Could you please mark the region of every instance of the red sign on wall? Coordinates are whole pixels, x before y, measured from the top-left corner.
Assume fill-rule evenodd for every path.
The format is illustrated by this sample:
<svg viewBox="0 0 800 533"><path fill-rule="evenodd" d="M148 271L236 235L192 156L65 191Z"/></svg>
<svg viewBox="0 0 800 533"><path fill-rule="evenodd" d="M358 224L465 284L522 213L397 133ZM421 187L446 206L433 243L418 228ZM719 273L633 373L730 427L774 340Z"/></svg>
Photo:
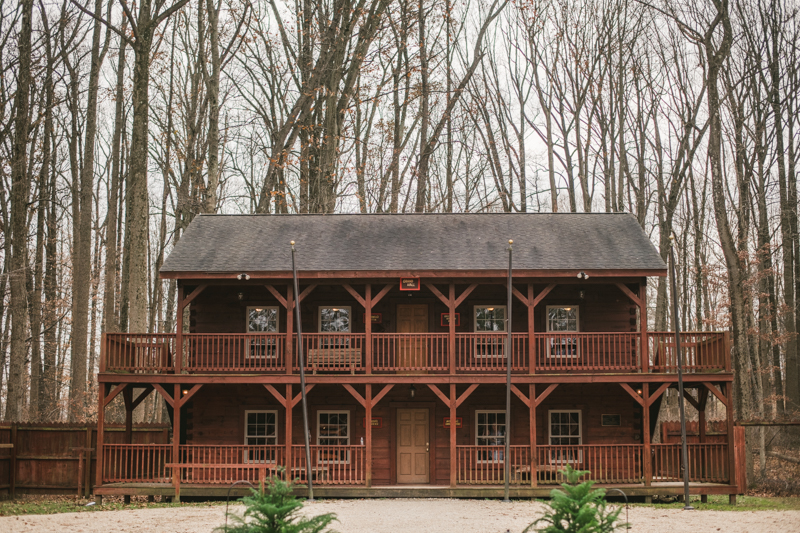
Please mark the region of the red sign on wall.
<svg viewBox="0 0 800 533"><path fill-rule="evenodd" d="M449 313L441 313L441 320L440 325L443 326L449 326ZM460 326L460 313L455 313L455 324L456 326Z"/></svg>
<svg viewBox="0 0 800 533"><path fill-rule="evenodd" d="M420 278L400 278L400 291L420 291Z"/></svg>

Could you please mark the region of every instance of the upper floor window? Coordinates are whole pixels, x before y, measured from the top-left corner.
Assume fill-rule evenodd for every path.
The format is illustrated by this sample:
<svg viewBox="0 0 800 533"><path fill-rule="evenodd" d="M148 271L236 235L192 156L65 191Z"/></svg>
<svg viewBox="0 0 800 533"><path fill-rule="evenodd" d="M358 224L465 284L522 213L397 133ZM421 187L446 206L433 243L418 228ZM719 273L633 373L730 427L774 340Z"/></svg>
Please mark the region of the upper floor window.
<svg viewBox="0 0 800 533"><path fill-rule="evenodd" d="M548 350L548 357L564 357L573 358L580 356L580 346L577 337L569 335L570 332L579 332L579 310L578 306L553 306L547 306L547 331L558 335L549 335Z"/></svg>
<svg viewBox="0 0 800 533"><path fill-rule="evenodd" d="M507 317L506 306L501 305L493 306L480 305L474 307L474 329L475 333L494 334L502 333L507 331ZM477 335L475 341L475 357L504 357L505 336L499 335Z"/></svg>
<svg viewBox="0 0 800 533"><path fill-rule="evenodd" d="M279 312L278 307L270 306L253 306L247 308L247 333L278 333L279 329ZM248 340L247 357L254 358L273 358L277 357L277 343L275 338L252 338Z"/></svg>
<svg viewBox="0 0 800 533"><path fill-rule="evenodd" d="M342 306L338 307L319 307L319 331L326 333L345 333L351 331L351 308L348 306Z"/></svg>

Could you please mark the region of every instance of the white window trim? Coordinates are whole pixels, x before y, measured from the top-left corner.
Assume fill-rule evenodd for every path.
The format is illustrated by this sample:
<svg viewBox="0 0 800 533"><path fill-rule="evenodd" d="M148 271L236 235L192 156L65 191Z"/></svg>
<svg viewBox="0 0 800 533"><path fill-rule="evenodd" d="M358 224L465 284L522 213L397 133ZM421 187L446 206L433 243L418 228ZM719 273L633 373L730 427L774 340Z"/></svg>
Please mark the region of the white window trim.
<svg viewBox="0 0 800 533"><path fill-rule="evenodd" d="M498 452L498 457L490 459L481 459L480 448L484 446L478 443L479 438L478 431L478 418L480 414L488 414L492 413L497 414L506 414L506 410L475 410L475 444L478 449L476 460L478 464L504 464L503 451ZM505 430L504 437L504 444L508 434L508 418L506 415L506 421L504 424Z"/></svg>
<svg viewBox="0 0 800 533"><path fill-rule="evenodd" d="M567 308L565 307L575 308L576 314L576 329L573 333L580 333L580 306L576 305L563 304L561 305L550 305L546 306L545 318L546 322L546 329L547 333L563 334L567 335L572 332L552 331L550 326L549 311L552 308ZM551 349L553 345L553 339L549 339L546 345L548 358L563 359L578 359L581 355L581 346L580 339L576 336L576 347L575 354L571 355L557 354L553 354Z"/></svg>
<svg viewBox="0 0 800 533"><path fill-rule="evenodd" d="M477 338L475 339L473 348L476 359L502 359L506 358L505 350L506 336L509 327L508 320L507 305L499 305L485 304L483 305L473 305L473 332L476 334L490 334L496 336L497 344L493 343L490 344ZM489 308L489 307L497 309L501 308L505 310L504 330L496 332L481 332L477 331L477 309L482 308Z"/></svg>
<svg viewBox="0 0 800 533"><path fill-rule="evenodd" d="M278 416L278 410L245 410L244 415L244 437L243 444L246 446L261 446L259 445L248 445L248 438L274 438L276 443L274 446L278 446L278 433L279 429ZM275 432L274 436L269 435L261 436L248 436L248 417L250 413L271 413L275 415ZM264 463L275 462L267 460L263 461L254 460L250 460L246 449L243 455L244 463ZM274 445L264 445L267 446L272 446Z"/></svg>
<svg viewBox="0 0 800 533"><path fill-rule="evenodd" d="M259 306L246 306L245 327L248 334L261 334L278 335L280 331L280 309L276 306ZM278 344L275 339L255 339L251 338L247 340L247 347L245 353L245 359L278 359ZM276 332L254 332L249 330L249 315L251 309L276 310ZM258 345L254 343L266 341L264 353L253 354L253 348ZM265 349L270 346L272 349Z"/></svg>
<svg viewBox="0 0 800 533"><path fill-rule="evenodd" d="M565 445L555 445L551 444L553 436L552 433L552 414L555 413L578 413L578 425L579 433L577 436L580 441L579 445L571 445L574 446L583 446L582 429L582 410L578 409L561 409L559 410L549 410L548 413L547 423L548 429L548 446L567 446ZM550 464L567 464L571 463L575 464L579 464L583 462L582 451L580 448L578 451L577 461L572 461L572 462L562 459L558 459L554 458L552 451L548 459ZM576 436L568 436L572 438Z"/></svg>
<svg viewBox="0 0 800 533"><path fill-rule="evenodd" d="M350 446L352 414L350 410L318 410L316 418L317 423L316 442L318 446L331 446L321 444L320 441L323 438L332 438L328 436L322 436L320 433L320 414L347 414L347 439L346 443L341 445ZM317 464L350 464L350 454L349 450L345 450L344 460L337 460L323 459L321 454L323 450L318 450Z"/></svg>

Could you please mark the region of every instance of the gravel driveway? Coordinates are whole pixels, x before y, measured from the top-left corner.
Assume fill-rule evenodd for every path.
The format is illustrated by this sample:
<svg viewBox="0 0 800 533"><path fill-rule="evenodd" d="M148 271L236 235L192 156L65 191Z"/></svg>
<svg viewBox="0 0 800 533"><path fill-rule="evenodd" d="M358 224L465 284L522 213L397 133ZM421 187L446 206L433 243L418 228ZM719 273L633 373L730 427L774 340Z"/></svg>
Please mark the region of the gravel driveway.
<svg viewBox="0 0 800 533"><path fill-rule="evenodd" d="M392 499L388 500L324 500L305 505L304 512L311 514L335 512L340 520L333 525L340 533L504 533L508 531L519 533L543 512L544 504L526 501L516 501L509 504L494 500L430 500ZM94 533L137 533L141 532L194 533L209 531L224 523L224 506L215 505L207 507L163 508L102 512L20 516L0 518L0 532L53 532L60 531ZM749 532L800 532L800 511L768 511L746 512L706 511L685 512L679 509L651 507L631 508L629 518L634 532L673 533L696 533L721 531L726 533ZM241 511L242 507L231 507Z"/></svg>

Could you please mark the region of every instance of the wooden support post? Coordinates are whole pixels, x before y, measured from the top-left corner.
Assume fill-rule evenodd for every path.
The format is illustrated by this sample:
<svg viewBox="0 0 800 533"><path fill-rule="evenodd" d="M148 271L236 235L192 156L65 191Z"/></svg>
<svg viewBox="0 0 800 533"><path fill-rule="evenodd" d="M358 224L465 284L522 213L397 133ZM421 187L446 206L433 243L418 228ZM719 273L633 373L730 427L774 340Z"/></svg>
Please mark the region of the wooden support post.
<svg viewBox="0 0 800 533"><path fill-rule="evenodd" d="M372 428L372 411L373 405L372 388L372 384L367 384L365 393L366 427L366 487L368 488L372 487L373 455ZM369 297L369 290L368 292L368 299Z"/></svg>
<svg viewBox="0 0 800 533"><path fill-rule="evenodd" d="M728 454L729 484L733 486L737 485L736 472L735 447L733 409L733 382L726 382L724 385L724 393L727 401L726 408L726 415ZM730 502L733 506L736 502L736 494L730 496ZM742 489L747 488L742 486Z"/></svg>
<svg viewBox="0 0 800 533"><path fill-rule="evenodd" d="M371 376L372 372L372 301L371 284L366 284L365 295L365 340L366 344L365 351L366 374Z"/></svg>
<svg viewBox="0 0 800 533"><path fill-rule="evenodd" d="M87 426L87 431L86 433L84 457L85 465L83 480L84 492L83 497L88 498L91 493L91 462L93 446L92 445L92 434L93 430L91 426Z"/></svg>
<svg viewBox="0 0 800 533"><path fill-rule="evenodd" d="M287 285L287 295L286 300L287 304L286 321L286 337L285 358L286 374L291 375L293 371L293 364L295 351L293 345L294 313L293 309L294 305L294 299L293 290L291 285Z"/></svg>
<svg viewBox="0 0 800 533"><path fill-rule="evenodd" d="M450 469L450 485L452 488L456 488L457 476L457 471L456 424L456 409L457 401L455 384L450 384ZM454 322L452 319L451 324Z"/></svg>
<svg viewBox="0 0 800 533"><path fill-rule="evenodd" d="M179 279L177 288L178 294L178 302L176 316L176 341L174 359L175 374L177 375L181 373L182 365L182 361L184 349L183 342L184 317L185 301L184 289Z"/></svg>
<svg viewBox="0 0 800 533"><path fill-rule="evenodd" d="M448 348L449 366L450 374L453 375L456 373L456 345L455 300L455 283L451 282L449 285L448 302L449 321L448 324ZM454 427L454 418L451 418L451 426Z"/></svg>
<svg viewBox="0 0 800 533"><path fill-rule="evenodd" d="M640 368L642 373L649 373L650 369L649 360L649 346L647 326L648 322L647 313L647 282L645 277L644 281L640 285L639 298L640 304L640 316L641 346L640 350L641 364Z"/></svg>
<svg viewBox="0 0 800 533"><path fill-rule="evenodd" d="M10 430L10 439L12 446L10 450L9 473L9 493L12 500L16 499L16 485L17 461L18 439L18 423L12 423Z"/></svg>
<svg viewBox="0 0 800 533"><path fill-rule="evenodd" d="M285 411L285 462L287 481L291 481L292 454L293 422L293 388L292 384L286 384L285 391L285 403L284 401Z"/></svg>
<svg viewBox="0 0 800 533"><path fill-rule="evenodd" d="M98 413L96 443L96 478L95 487L102 486L104 469L104 453L103 449L104 433L104 425L105 399L108 387L106 383L99 383L98 390ZM102 495L95 495L95 501L96 505L102 505Z"/></svg>
<svg viewBox="0 0 800 533"><path fill-rule="evenodd" d="M174 384L173 403L173 463L177 465L182 462L180 456L180 439L181 417L181 388L180 384ZM173 468L173 482L175 489L175 494L173 502L180 502L180 478L181 468Z"/></svg>
<svg viewBox="0 0 800 533"><path fill-rule="evenodd" d="M643 467L644 481L645 486L650 486L652 482L652 459L651 452L650 419L649 384L650 383L642 383L643 397L643 403L642 407L643 411L642 422L643 422L642 433L642 439L644 447Z"/></svg>
<svg viewBox="0 0 800 533"><path fill-rule="evenodd" d="M536 388L535 384L529 384L529 403L530 445L530 482L532 489L538 486L538 474L537 440L536 413Z"/></svg>
<svg viewBox="0 0 800 533"><path fill-rule="evenodd" d="M536 361L535 344L535 323L534 290L533 284L529 283L527 287L528 328L528 340L529 372L531 375L535 374Z"/></svg>
<svg viewBox="0 0 800 533"><path fill-rule="evenodd" d="M132 444L132 436L133 392L132 386L127 386L122 392L125 409L125 423L124 442L127 444Z"/></svg>

